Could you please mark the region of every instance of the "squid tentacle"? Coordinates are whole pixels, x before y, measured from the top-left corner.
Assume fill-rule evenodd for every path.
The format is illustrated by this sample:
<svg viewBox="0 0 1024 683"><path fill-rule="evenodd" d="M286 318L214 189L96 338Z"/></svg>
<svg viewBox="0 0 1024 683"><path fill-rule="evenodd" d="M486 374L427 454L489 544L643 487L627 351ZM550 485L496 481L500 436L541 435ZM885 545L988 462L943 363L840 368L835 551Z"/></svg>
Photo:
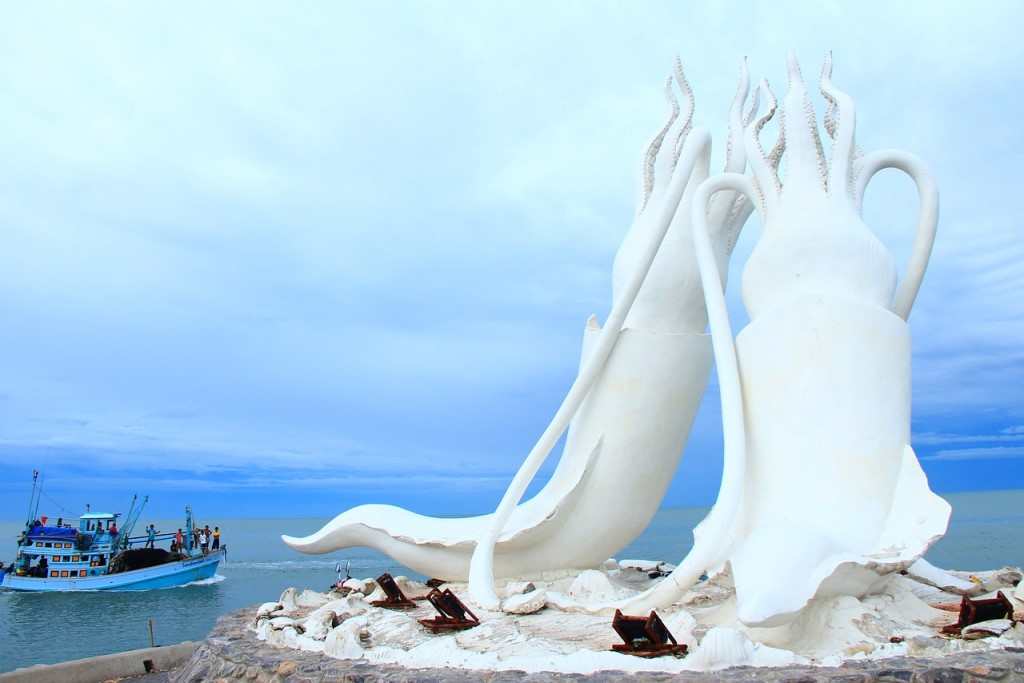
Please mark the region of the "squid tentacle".
<svg viewBox="0 0 1024 683"><path fill-rule="evenodd" d="M777 173L775 165L770 161L761 144L759 136L762 129L773 117L777 108L777 101L767 81L762 79L758 89L765 100L767 111L747 126L745 143L747 159L753 172L755 193L751 196L758 198L758 202L763 211L774 204L781 191L781 186Z"/></svg>
<svg viewBox="0 0 1024 683"><path fill-rule="evenodd" d="M680 108L672 88L672 78L670 75L665 82L664 94L669 107L669 117L661 129L650 142L645 153L642 176L643 180L642 193L642 198L637 211L638 216L644 211L655 189L657 160L664 141L673 124L679 116Z"/></svg>
<svg viewBox="0 0 1024 683"><path fill-rule="evenodd" d="M852 170L855 145L855 107L852 99L849 95L835 87L831 79L832 66L831 53L828 53L822 70L820 88L823 95L829 103L829 110L833 115L830 134L833 139L833 151L829 173L828 186L831 193L845 192L851 199L854 191ZM826 113L826 129L829 129L829 118Z"/></svg>
<svg viewBox="0 0 1024 683"><path fill-rule="evenodd" d="M836 137L837 115L837 103L830 93L822 84L826 78L830 79L832 72L832 56L831 51L827 51L822 67L819 81L821 92L827 104L823 123L827 134L834 142Z"/></svg>
<svg viewBox="0 0 1024 683"><path fill-rule="evenodd" d="M821 140L818 132L816 116L794 52L790 51L787 61L788 90L784 98L782 128L785 132L786 145L791 148L793 157L792 172L787 171L787 181L811 182L811 175L803 170L812 166L817 169L817 181L823 189L828 187L828 169ZM800 174L799 180L794 176Z"/></svg>
<svg viewBox="0 0 1024 683"><path fill-rule="evenodd" d="M746 57L741 64L740 79L729 112L729 128L726 143L724 171L729 172L741 172L746 164L746 157L742 142L742 136L745 125L750 119L745 117L743 110L743 105L747 98L750 87L749 71ZM758 102L757 90L755 90L752 108L745 116L752 117L757 108Z"/></svg>
<svg viewBox="0 0 1024 683"><path fill-rule="evenodd" d="M909 262L904 276L893 297L892 310L904 320L908 319L924 276L932 250L936 234L939 211L939 202L937 184L924 162L913 154L897 150L880 150L865 156L859 168L859 175L854 194L857 210L861 211L864 194L868 184L875 174L884 169L893 168L903 171L913 179L918 191L920 206L916 233Z"/></svg>
<svg viewBox="0 0 1024 683"><path fill-rule="evenodd" d="M726 143L726 157L723 170L728 173L733 172L742 173L746 165L746 152L743 142L743 132L756 115L759 99L759 89L755 88L750 108L744 111L744 106L750 89L748 63L745 56L742 62L737 90L729 110L729 128ZM710 224L717 227L720 232L718 243L724 250L725 255L731 253L738 238L740 230L753 209L751 202L744 193L722 192L711 197L708 213L711 218Z"/></svg>
<svg viewBox="0 0 1024 683"><path fill-rule="evenodd" d="M693 116L695 111L695 99L693 91L685 75L680 57L676 56L674 63L674 77L685 99L685 113L681 117L683 123L675 139L673 146L672 167L675 168L681 155L686 138L692 127Z"/></svg>

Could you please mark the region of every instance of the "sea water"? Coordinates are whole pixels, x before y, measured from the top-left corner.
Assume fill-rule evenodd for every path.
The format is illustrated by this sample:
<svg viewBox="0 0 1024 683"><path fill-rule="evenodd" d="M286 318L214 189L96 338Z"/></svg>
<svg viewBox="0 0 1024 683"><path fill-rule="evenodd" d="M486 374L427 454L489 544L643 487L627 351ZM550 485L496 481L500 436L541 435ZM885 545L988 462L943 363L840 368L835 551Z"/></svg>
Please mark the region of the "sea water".
<svg viewBox="0 0 1024 683"><path fill-rule="evenodd" d="M319 528L326 519L202 519L202 523L221 526L229 560L220 566L217 577L197 585L143 592L41 593L0 592L0 672L34 664L55 662L150 646L149 621L153 621L154 641L160 645L204 638L220 614L276 599L289 586L325 591L336 580L335 565L350 563L353 577L374 577L384 572L420 577L381 554L367 549L352 549L324 556L305 556L288 549L279 541L279 534L305 535ZM929 552L928 559L944 568L975 570L1024 565L1024 491L946 494L955 511L948 534ZM622 558L680 561L692 542L690 530L708 512L704 508L661 509L643 535L617 555ZM0 561L12 560L21 523L0 522ZM177 521L155 521L159 530L174 530L181 524Z"/></svg>

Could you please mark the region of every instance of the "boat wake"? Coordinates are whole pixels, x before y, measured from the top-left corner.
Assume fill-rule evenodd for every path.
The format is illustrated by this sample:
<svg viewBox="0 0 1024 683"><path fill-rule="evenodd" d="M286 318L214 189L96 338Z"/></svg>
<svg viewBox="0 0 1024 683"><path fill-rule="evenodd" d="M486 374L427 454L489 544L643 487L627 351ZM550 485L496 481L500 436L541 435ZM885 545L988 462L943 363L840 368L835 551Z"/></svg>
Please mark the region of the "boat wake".
<svg viewBox="0 0 1024 683"><path fill-rule="evenodd" d="M225 576L216 573L213 577L190 582L177 587L184 588L182 587L200 586L211 585L219 583L225 580Z"/></svg>
<svg viewBox="0 0 1024 683"><path fill-rule="evenodd" d="M344 567L349 560L345 559L321 559L317 560L292 560L270 561L233 561L226 565L229 569L248 569L268 571L284 571L334 569L339 563ZM383 570L393 569L398 565L389 559L373 560L361 560L351 562L351 571L361 571L365 570L371 573L375 570Z"/></svg>

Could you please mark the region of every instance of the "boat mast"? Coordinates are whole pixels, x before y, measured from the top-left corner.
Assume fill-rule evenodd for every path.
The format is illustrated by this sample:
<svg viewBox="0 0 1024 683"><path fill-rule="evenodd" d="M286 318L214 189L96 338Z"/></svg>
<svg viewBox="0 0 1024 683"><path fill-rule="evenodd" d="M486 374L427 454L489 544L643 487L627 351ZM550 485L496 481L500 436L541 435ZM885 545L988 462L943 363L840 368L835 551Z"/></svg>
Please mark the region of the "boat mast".
<svg viewBox="0 0 1024 683"><path fill-rule="evenodd" d="M28 513L26 521L26 527L30 526L35 518L35 514L38 509L38 496L41 492L41 482L38 482L39 478L39 471L34 469L32 479L32 489L28 509ZM37 482L40 490L37 493Z"/></svg>
<svg viewBox="0 0 1024 683"><path fill-rule="evenodd" d="M194 547L193 518L191 505L186 505L185 509L186 515L187 547L190 555Z"/></svg>
<svg viewBox="0 0 1024 683"><path fill-rule="evenodd" d="M143 497L141 504L136 508L137 494L133 496L129 511L125 518L123 527L121 531L120 543L124 548L128 548L129 537L144 509L148 501L148 495Z"/></svg>

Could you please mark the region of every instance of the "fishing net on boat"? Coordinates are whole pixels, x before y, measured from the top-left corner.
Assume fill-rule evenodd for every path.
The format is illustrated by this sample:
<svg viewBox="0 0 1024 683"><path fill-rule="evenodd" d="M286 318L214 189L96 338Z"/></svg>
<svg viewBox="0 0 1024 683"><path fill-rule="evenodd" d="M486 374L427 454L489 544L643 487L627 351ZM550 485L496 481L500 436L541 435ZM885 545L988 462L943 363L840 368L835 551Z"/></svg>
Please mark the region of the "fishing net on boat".
<svg viewBox="0 0 1024 683"><path fill-rule="evenodd" d="M116 573L135 570L155 566L182 559L180 553L172 553L164 549L156 548L141 548L124 551L112 559L110 566L110 573Z"/></svg>

